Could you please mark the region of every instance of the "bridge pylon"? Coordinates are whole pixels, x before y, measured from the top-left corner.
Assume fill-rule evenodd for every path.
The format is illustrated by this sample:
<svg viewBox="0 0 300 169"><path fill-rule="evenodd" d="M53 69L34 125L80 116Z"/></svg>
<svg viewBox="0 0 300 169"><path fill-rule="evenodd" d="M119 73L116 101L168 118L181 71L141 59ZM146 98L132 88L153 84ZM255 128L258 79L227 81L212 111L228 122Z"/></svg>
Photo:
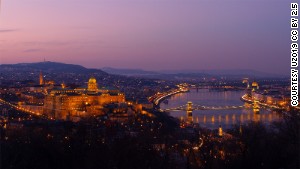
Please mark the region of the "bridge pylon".
<svg viewBox="0 0 300 169"><path fill-rule="evenodd" d="M187 114L187 122L189 123L193 123L193 118L192 113L193 109L192 105L193 105L191 101L190 100L187 104L186 110Z"/></svg>
<svg viewBox="0 0 300 169"><path fill-rule="evenodd" d="M254 113L259 114L260 108L260 107L257 100L254 100L253 107L253 111Z"/></svg>
<svg viewBox="0 0 300 169"><path fill-rule="evenodd" d="M190 101L188 101L187 104L187 111L192 111L193 109L193 103Z"/></svg>

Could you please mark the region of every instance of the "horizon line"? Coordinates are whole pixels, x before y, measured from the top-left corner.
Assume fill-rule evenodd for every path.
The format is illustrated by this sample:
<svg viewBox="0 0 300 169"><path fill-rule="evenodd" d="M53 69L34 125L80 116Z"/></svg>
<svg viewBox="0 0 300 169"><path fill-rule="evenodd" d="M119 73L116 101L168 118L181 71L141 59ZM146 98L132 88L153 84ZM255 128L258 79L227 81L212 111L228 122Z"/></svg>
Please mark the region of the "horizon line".
<svg viewBox="0 0 300 169"><path fill-rule="evenodd" d="M43 63L48 63L46 62L65 64L76 65L81 66L88 69L97 69L102 70L106 68L116 69L121 70L134 70L147 71L155 73L162 73L165 71L177 71L173 73L179 74L177 73L210 73L208 72L200 72L203 71L238 71L236 70L243 71L253 71L256 73L261 73L278 76L289 76L289 74L279 73L281 74L275 73L270 73L259 70L253 69L239 69L241 68L233 69L169 69L151 70L139 68L131 68L125 67L127 68L121 67L113 67L109 66L103 67L89 67L79 64L70 63L54 61L50 61L45 59L44 60L35 62L26 62L12 63L8 63L4 64L0 63L0 65L9 65L24 64ZM247 72L250 73L254 73L252 72ZM221 73L220 75L222 75ZM181 71L183 72L180 72ZM191 72L188 72L189 71ZM228 76L228 73L227 74Z"/></svg>

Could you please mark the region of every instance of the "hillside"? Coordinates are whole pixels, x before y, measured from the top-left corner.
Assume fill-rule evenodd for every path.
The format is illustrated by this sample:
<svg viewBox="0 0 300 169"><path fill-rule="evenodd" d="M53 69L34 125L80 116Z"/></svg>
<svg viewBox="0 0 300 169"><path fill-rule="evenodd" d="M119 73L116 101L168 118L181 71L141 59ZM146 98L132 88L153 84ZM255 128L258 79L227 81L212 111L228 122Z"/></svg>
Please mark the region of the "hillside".
<svg viewBox="0 0 300 169"><path fill-rule="evenodd" d="M47 73L90 73L107 74L107 73L99 69L89 69L79 65L69 64L55 62L51 62L47 61L48 62L27 63L11 64L4 64L0 65L0 69L1 73L3 73L7 71L41 71Z"/></svg>

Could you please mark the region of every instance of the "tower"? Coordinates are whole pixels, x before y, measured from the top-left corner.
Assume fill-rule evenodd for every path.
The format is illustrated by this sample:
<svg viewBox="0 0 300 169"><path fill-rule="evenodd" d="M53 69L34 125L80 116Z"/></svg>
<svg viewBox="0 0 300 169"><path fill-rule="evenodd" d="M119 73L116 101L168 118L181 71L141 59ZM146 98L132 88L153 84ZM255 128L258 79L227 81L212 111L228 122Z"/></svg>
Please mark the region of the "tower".
<svg viewBox="0 0 300 169"><path fill-rule="evenodd" d="M260 110L259 101L255 100L254 99L253 106L253 112L258 114Z"/></svg>
<svg viewBox="0 0 300 169"><path fill-rule="evenodd" d="M255 91L259 89L259 86L257 82L255 81L253 81L252 84L252 91Z"/></svg>
<svg viewBox="0 0 300 169"><path fill-rule="evenodd" d="M42 85L44 84L43 76L41 71L40 70L39 80L39 84Z"/></svg>
<svg viewBox="0 0 300 169"><path fill-rule="evenodd" d="M96 81L95 77L91 77L88 82L88 91L91 91L96 92L98 89L97 81Z"/></svg>
<svg viewBox="0 0 300 169"><path fill-rule="evenodd" d="M218 131L218 134L221 138L223 135L223 130L220 124Z"/></svg>
<svg viewBox="0 0 300 169"><path fill-rule="evenodd" d="M189 101L187 104L187 109L186 107L187 115L187 122L191 124L193 123L193 118L192 113L193 109L192 106L192 102Z"/></svg>

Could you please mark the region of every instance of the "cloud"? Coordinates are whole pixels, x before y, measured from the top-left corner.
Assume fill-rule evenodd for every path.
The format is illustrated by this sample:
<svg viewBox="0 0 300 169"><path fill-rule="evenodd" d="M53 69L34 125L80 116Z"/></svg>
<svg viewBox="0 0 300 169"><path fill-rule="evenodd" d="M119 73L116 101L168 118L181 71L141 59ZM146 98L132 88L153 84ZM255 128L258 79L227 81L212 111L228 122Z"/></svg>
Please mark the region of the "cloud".
<svg viewBox="0 0 300 169"><path fill-rule="evenodd" d="M56 41L28 41L30 42L25 42L22 44L33 46L31 45L36 46L45 45L49 46L47 45L53 46L57 46L66 45L70 44L70 42Z"/></svg>
<svg viewBox="0 0 300 169"><path fill-rule="evenodd" d="M41 51L43 49L27 49L22 52L24 52L28 53Z"/></svg>
<svg viewBox="0 0 300 169"><path fill-rule="evenodd" d="M15 29L0 29L0 33L13 32L18 31Z"/></svg>
<svg viewBox="0 0 300 169"><path fill-rule="evenodd" d="M88 41L84 41L77 40L73 41L31 41L23 42L22 44L29 46L58 46L75 45L82 45L99 44L104 44L104 41L100 40Z"/></svg>

